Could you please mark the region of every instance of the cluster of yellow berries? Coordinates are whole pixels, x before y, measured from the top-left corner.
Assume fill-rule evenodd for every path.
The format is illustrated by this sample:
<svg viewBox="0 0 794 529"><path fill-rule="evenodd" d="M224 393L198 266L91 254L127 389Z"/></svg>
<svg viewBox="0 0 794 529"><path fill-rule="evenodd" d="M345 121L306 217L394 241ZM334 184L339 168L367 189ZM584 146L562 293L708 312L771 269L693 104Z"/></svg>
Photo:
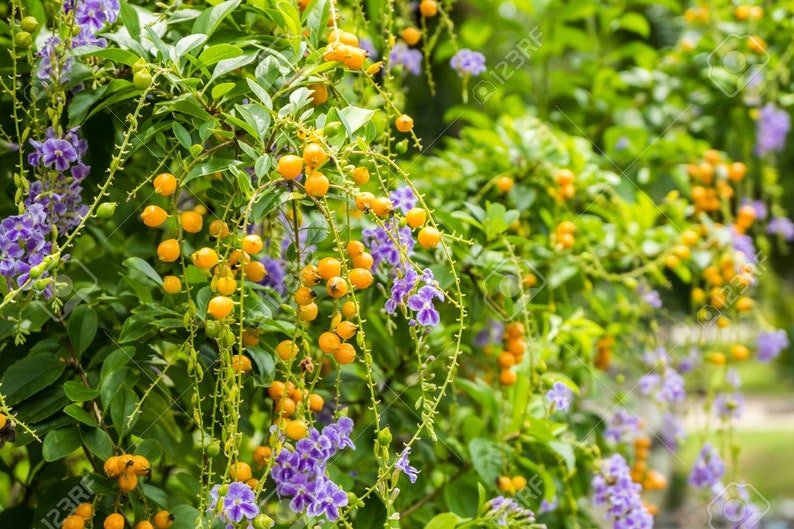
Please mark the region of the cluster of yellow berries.
<svg viewBox="0 0 794 529"><path fill-rule="evenodd" d="M551 194L560 201L564 201L572 199L575 196L576 188L574 184L575 178L575 174L570 169L564 168L557 172L554 179L557 187L551 190Z"/></svg>
<svg viewBox="0 0 794 529"><path fill-rule="evenodd" d="M561 248L565 249L569 249L573 247L575 243L575 238L574 234L576 230L576 227L574 223L570 221L563 221L556 226L553 238L554 243Z"/></svg>
<svg viewBox="0 0 794 529"><path fill-rule="evenodd" d="M687 165L687 172L694 184L691 191L692 199L695 209L695 214L701 211L710 213L720 211L721 200L730 200L735 193L730 183L737 183L742 181L747 174L747 166L741 162L726 163L721 160L721 154L715 150L709 150L704 153L704 159L700 163Z"/></svg>
<svg viewBox="0 0 794 529"><path fill-rule="evenodd" d="M283 427L286 435L293 440L303 439L308 434L308 425L303 419L291 419L294 415L304 409L314 413L320 412L324 405L324 400L321 395L297 388L292 382L286 382L274 381L268 389L268 394L275 404L276 418L273 422ZM255 455L255 463L262 466L257 460Z"/></svg>
<svg viewBox="0 0 794 529"><path fill-rule="evenodd" d="M123 492L129 492L133 490L137 487L139 476L149 476L151 472L149 461L144 456L138 455L123 454L119 456L112 456L105 461L103 469L106 475L110 478L116 478L119 489Z"/></svg>
<svg viewBox="0 0 794 529"><path fill-rule="evenodd" d="M631 479L636 483L640 484L644 491L654 491L663 490L667 485L667 480L663 474L656 470L648 468L647 460L651 443L651 439L646 436L640 436L634 440L635 460L630 470ZM654 515L658 513L658 507L643 500L643 504L650 514Z"/></svg>
<svg viewBox="0 0 794 529"><path fill-rule="evenodd" d="M598 340L596 344L596 350L593 362L596 368L602 370L607 370L611 364L614 342L614 337L610 335L605 335Z"/></svg>
<svg viewBox="0 0 794 529"><path fill-rule="evenodd" d="M502 492L506 494L513 495L517 493L527 485L527 479L523 476L517 475L515 476L501 476L497 478L497 488Z"/></svg>
<svg viewBox="0 0 794 529"><path fill-rule="evenodd" d="M90 503L82 503L76 507L72 514L66 517L62 523L61 528L64 529L84 529L87 521L91 520L94 514L94 506Z"/></svg>
<svg viewBox="0 0 794 529"><path fill-rule="evenodd" d="M523 324L519 322L514 322L507 325L503 336L504 344L504 351L500 352L497 358L497 362L501 371L499 377L500 383L504 386L510 386L516 383L517 379L517 374L511 368L522 361L526 350L525 331Z"/></svg>

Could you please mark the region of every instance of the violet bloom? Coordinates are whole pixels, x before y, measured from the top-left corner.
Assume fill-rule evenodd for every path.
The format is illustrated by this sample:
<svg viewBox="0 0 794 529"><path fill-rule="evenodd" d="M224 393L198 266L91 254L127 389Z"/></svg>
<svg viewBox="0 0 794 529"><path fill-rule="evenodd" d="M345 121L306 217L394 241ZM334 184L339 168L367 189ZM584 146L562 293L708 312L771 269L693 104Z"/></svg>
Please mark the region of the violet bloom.
<svg viewBox="0 0 794 529"><path fill-rule="evenodd" d="M397 307L404 304L408 296L413 290L419 278L419 274L412 268L408 268L402 277L396 277L394 280L390 297L386 302L384 308L388 314L395 314ZM399 272L395 269L395 275Z"/></svg>
<svg viewBox="0 0 794 529"><path fill-rule="evenodd" d="M402 253L408 257L412 255L415 242L410 227L406 226L399 227L394 220L389 220L384 223L384 227L369 228L362 230L362 239L369 249L373 259L373 267L377 268L382 262L397 268L404 268Z"/></svg>
<svg viewBox="0 0 794 529"><path fill-rule="evenodd" d="M308 516L320 516L324 515L329 521L336 521L339 517L339 508L346 506L348 502L348 496L338 485L330 480L326 479L324 480L319 480L315 482L315 498L312 504L308 508L306 512Z"/></svg>
<svg viewBox="0 0 794 529"><path fill-rule="evenodd" d="M613 416L608 421L606 430L604 432L605 439L610 440L616 443L629 440L636 436L640 427L640 419L625 408L618 408Z"/></svg>
<svg viewBox="0 0 794 529"><path fill-rule="evenodd" d="M725 473L725 464L715 449L707 442L703 446L692 469L688 482L697 488L710 487L718 483Z"/></svg>
<svg viewBox="0 0 794 529"><path fill-rule="evenodd" d="M67 57L64 52L59 46L61 42L59 38L51 35L46 41L43 47L38 51L36 55L41 58L35 76L46 84L51 83L55 85L61 85L66 83L70 80L68 76L73 60L71 57Z"/></svg>
<svg viewBox="0 0 794 529"><path fill-rule="evenodd" d="M378 53L374 46L373 41L367 38L360 38L358 47L366 52L368 57L372 59L376 59L378 57Z"/></svg>
<svg viewBox="0 0 794 529"><path fill-rule="evenodd" d="M755 220L763 220L767 218L768 214L768 210L766 205L763 200L752 200L746 197L741 200L741 206L750 205L753 209L755 213Z"/></svg>
<svg viewBox="0 0 794 529"><path fill-rule="evenodd" d="M457 71L460 77L474 76L478 76L486 70L485 61L485 57L482 53L473 51L471 49L463 48L458 51L452 58L450 62L450 66Z"/></svg>
<svg viewBox="0 0 794 529"><path fill-rule="evenodd" d="M402 65L407 71L416 76L421 75L421 68L423 57L423 53L419 50L409 48L404 42L397 42L392 49L389 55L389 63L392 65Z"/></svg>
<svg viewBox="0 0 794 529"><path fill-rule="evenodd" d="M759 157L773 151L782 151L785 146L786 137L790 129L790 117L787 111L778 109L773 103L768 103L760 109L759 116L757 120L757 141L754 151Z"/></svg>
<svg viewBox="0 0 794 529"><path fill-rule="evenodd" d="M394 466L395 469L404 473L412 484L415 483L418 477L419 472L420 471L410 465L409 459L410 451L411 451L410 447L406 447L401 453Z"/></svg>
<svg viewBox="0 0 794 529"><path fill-rule="evenodd" d="M573 392L568 387L568 386L561 382L555 382L550 390L546 393L546 397L554 407L556 410L563 411L567 411L570 407L571 401L573 397Z"/></svg>
<svg viewBox="0 0 794 529"><path fill-rule="evenodd" d="M539 514L542 515L549 512L552 512L558 508L559 502L557 496L554 496L550 503L544 498L541 502L539 510Z"/></svg>
<svg viewBox="0 0 794 529"><path fill-rule="evenodd" d="M207 511L213 513L213 517L218 518L227 524L227 528L229 528L245 519L252 520L259 515L259 508L257 504L255 495L251 487L244 483L240 482L233 482L227 486L225 495L220 494L221 485L216 485L211 489L210 494L211 501Z"/></svg>
<svg viewBox="0 0 794 529"><path fill-rule="evenodd" d="M677 450L680 444L685 439L685 431L678 417L669 411L664 413L663 417L661 433L661 438L666 447L671 450Z"/></svg>
<svg viewBox="0 0 794 529"><path fill-rule="evenodd" d="M485 347L486 345L499 343L502 341L505 328L504 324L500 321L489 317L484 327L474 336L474 345L481 347Z"/></svg>
<svg viewBox="0 0 794 529"><path fill-rule="evenodd" d="M730 233L734 250L741 253L748 262L753 263L757 262L756 250L752 238L745 234L738 233L732 224L728 229Z"/></svg>
<svg viewBox="0 0 794 529"><path fill-rule="evenodd" d="M767 225L767 233L775 235L779 235L788 242L794 241L794 223L786 217L773 217Z"/></svg>
<svg viewBox="0 0 794 529"><path fill-rule="evenodd" d="M717 415L720 419L724 421L732 419L738 419L741 415L743 407L743 398L742 393L736 392L731 394L721 393L714 399L714 404Z"/></svg>
<svg viewBox="0 0 794 529"><path fill-rule="evenodd" d="M631 479L630 470L624 458L619 454L615 454L603 461L598 473L594 476L591 485L593 492L593 506L606 508L605 520L612 522L615 529L651 529L653 525L653 518L647 511L643 505L640 495L642 487Z"/></svg>
<svg viewBox="0 0 794 529"><path fill-rule="evenodd" d="M408 211L416 206L417 198L410 186L404 186L394 190L390 194L390 198L395 210L399 210L404 216Z"/></svg>
<svg viewBox="0 0 794 529"><path fill-rule="evenodd" d="M427 268L423 274L422 279L426 284L419 289L417 293L408 298L407 307L416 312L416 322L425 327L429 327L438 325L440 321L440 316L434 305L434 299L444 301L444 294L432 284L433 278L432 272Z"/></svg>
<svg viewBox="0 0 794 529"><path fill-rule="evenodd" d="M758 349L757 358L760 362L767 363L778 356L781 351L789 347L789 340L787 334L784 330L776 330L759 333L756 344Z"/></svg>
<svg viewBox="0 0 794 529"><path fill-rule="evenodd" d="M486 516L490 518L495 518L496 524L502 526L510 525L516 527L527 526L535 521L535 517L533 512L520 506L515 499L507 498L503 496L498 496L487 502L488 509Z"/></svg>

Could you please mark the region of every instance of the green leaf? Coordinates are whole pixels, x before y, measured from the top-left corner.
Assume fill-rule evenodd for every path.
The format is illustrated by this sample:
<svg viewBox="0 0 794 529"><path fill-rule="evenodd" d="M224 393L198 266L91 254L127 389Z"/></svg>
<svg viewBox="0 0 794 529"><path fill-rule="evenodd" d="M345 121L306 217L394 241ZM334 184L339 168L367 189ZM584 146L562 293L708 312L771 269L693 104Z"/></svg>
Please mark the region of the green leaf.
<svg viewBox="0 0 794 529"><path fill-rule="evenodd" d="M78 357L84 352L93 341L96 335L98 327L98 319L96 311L88 305L82 304L75 308L73 312L69 315L67 326L68 335Z"/></svg>
<svg viewBox="0 0 794 529"><path fill-rule="evenodd" d="M79 448L82 443L79 429L76 426L72 427L54 430L48 433L44 440L42 448L42 452L44 460L50 462L57 461L63 458Z"/></svg>
<svg viewBox="0 0 794 529"><path fill-rule="evenodd" d="M211 36L215 31L226 16L233 12L240 4L242 0L227 0L203 12L195 21L191 33L202 33Z"/></svg>
<svg viewBox="0 0 794 529"><path fill-rule="evenodd" d="M133 316L126 319L123 325L118 339L119 343L126 343L138 340L154 332L150 324L150 320L135 316Z"/></svg>
<svg viewBox="0 0 794 529"><path fill-rule="evenodd" d="M45 355L34 355L23 358L11 365L6 371L2 380L2 389L5 395L6 404L11 405L19 403L54 383L62 375L66 365L58 359Z"/></svg>
<svg viewBox="0 0 794 529"><path fill-rule="evenodd" d="M612 27L613 31L620 29L638 34L644 38L648 37L650 33L650 26L648 20L643 16L635 12L629 12L624 14L618 19L613 21Z"/></svg>
<svg viewBox="0 0 794 529"><path fill-rule="evenodd" d="M161 489L147 483L142 484L143 495L165 510L170 507L169 495Z"/></svg>
<svg viewBox="0 0 794 529"><path fill-rule="evenodd" d="M249 64L257 58L258 53L254 52L233 58L221 60L216 65L209 82L212 82L219 77L234 70Z"/></svg>
<svg viewBox="0 0 794 529"><path fill-rule="evenodd" d="M172 129L177 139L182 146L189 150L192 145L190 134L186 128L175 120L172 124Z"/></svg>
<svg viewBox="0 0 794 529"><path fill-rule="evenodd" d="M126 0L120 0L120 17L122 24L128 31L131 37L136 40L139 40L141 35L138 13Z"/></svg>
<svg viewBox="0 0 794 529"><path fill-rule="evenodd" d="M141 272L154 283L158 286L162 286L162 279L149 263L143 259L138 257L130 257L126 259L121 263L126 267L132 270L137 270Z"/></svg>
<svg viewBox="0 0 794 529"><path fill-rule="evenodd" d="M234 58L242 55L243 51L240 47L224 43L220 43L211 46L205 49L197 59L201 66L208 67L213 65L223 60Z"/></svg>
<svg viewBox="0 0 794 529"><path fill-rule="evenodd" d="M64 408L64 412L71 417L84 424L88 426L95 427L99 426L96 419L80 406L76 404L70 404Z"/></svg>
<svg viewBox="0 0 794 529"><path fill-rule="evenodd" d="M370 121L374 114L374 110L361 108L352 105L342 108L338 113L340 118L346 129L348 136L352 138L355 132Z"/></svg>
<svg viewBox="0 0 794 529"><path fill-rule="evenodd" d="M501 445L488 439L480 438L472 440L469 444L470 459L475 469L485 484L492 486L496 481L500 475L503 464L503 451Z"/></svg>
<svg viewBox="0 0 794 529"><path fill-rule="evenodd" d="M81 428L81 438L83 443L91 453L100 459L104 460L110 457L113 453L113 449L111 441L107 433L98 428Z"/></svg>
<svg viewBox="0 0 794 529"><path fill-rule="evenodd" d="M193 34L182 38L175 44L175 50L177 58L179 58L189 53L194 49L204 44L207 40L208 36L204 34Z"/></svg>
<svg viewBox="0 0 794 529"><path fill-rule="evenodd" d="M548 442L548 445L561 459L565 464L569 473L575 472L575 457L573 447L567 443L556 441Z"/></svg>
<svg viewBox="0 0 794 529"><path fill-rule="evenodd" d="M83 402L94 399L99 395L99 390L85 387L84 383L77 381L67 381L63 387L65 393L70 400L74 402Z"/></svg>
<svg viewBox="0 0 794 529"><path fill-rule="evenodd" d="M425 525L425 529L454 529L461 520L455 513L442 513L433 518Z"/></svg>
<svg viewBox="0 0 794 529"><path fill-rule="evenodd" d="M233 89L236 83L232 82L228 82L226 83L221 83L213 87L211 94L212 98L216 100L222 97L232 89Z"/></svg>
<svg viewBox="0 0 794 529"><path fill-rule="evenodd" d="M119 48L103 48L91 45L76 47L73 52L75 56L93 56L108 59L131 67L139 58L135 53Z"/></svg>
<svg viewBox="0 0 794 529"><path fill-rule="evenodd" d="M195 523L200 514L197 509L189 505L184 504L180 504L168 509L173 514L175 518L173 523L169 529L195 529Z"/></svg>

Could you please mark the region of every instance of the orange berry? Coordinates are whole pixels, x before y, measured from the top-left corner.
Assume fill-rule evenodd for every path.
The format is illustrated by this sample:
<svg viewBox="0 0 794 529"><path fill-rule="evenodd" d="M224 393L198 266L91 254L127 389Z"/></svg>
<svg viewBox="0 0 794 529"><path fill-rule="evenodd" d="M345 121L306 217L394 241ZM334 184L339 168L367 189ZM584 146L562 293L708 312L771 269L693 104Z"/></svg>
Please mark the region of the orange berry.
<svg viewBox="0 0 794 529"><path fill-rule="evenodd" d="M344 303L342 307L342 313L346 318L351 319L355 318L358 312L358 308L357 303L351 300Z"/></svg>
<svg viewBox="0 0 794 529"><path fill-rule="evenodd" d="M300 320L306 322L313 321L318 316L319 309L316 303L313 303L299 307L299 316Z"/></svg>
<svg viewBox="0 0 794 529"><path fill-rule="evenodd" d="M328 91L325 85L320 83L316 83L308 86L308 87L312 92L311 97L313 106L317 106L326 102L328 98Z"/></svg>
<svg viewBox="0 0 794 529"><path fill-rule="evenodd" d="M233 277L225 276L217 279L215 283L215 290L220 294L224 296L229 296L233 294L237 289L237 281Z"/></svg>
<svg viewBox="0 0 794 529"><path fill-rule="evenodd" d="M507 337L512 338L522 338L525 334L525 329L523 323L519 322L512 322L506 326L505 331Z"/></svg>
<svg viewBox="0 0 794 529"><path fill-rule="evenodd" d="M134 529L154 529L154 526L148 521L140 521L135 525Z"/></svg>
<svg viewBox="0 0 794 529"><path fill-rule="evenodd" d="M518 355L523 354L526 350L526 341L522 338L509 338L506 343L506 350L514 355Z"/></svg>
<svg viewBox="0 0 794 529"><path fill-rule="evenodd" d="M320 144L316 143L309 143L304 147L303 154L303 159L307 166L311 168L316 168L325 163L328 159L328 154Z"/></svg>
<svg viewBox="0 0 794 529"><path fill-rule="evenodd" d="M252 478L252 469L248 463L238 461L230 467L229 472L231 478L236 481L240 482L244 482Z"/></svg>
<svg viewBox="0 0 794 529"><path fill-rule="evenodd" d="M437 1L433 0L422 0L420 4L420 11L423 16L427 18L431 18L436 16L438 12L438 5Z"/></svg>
<svg viewBox="0 0 794 529"><path fill-rule="evenodd" d="M294 180L299 176L303 169L304 160L298 156L291 154L286 154L279 159L277 167L277 172L283 176L286 180Z"/></svg>
<svg viewBox="0 0 794 529"><path fill-rule="evenodd" d="M276 353L282 360L287 361L295 358L299 351L298 346L291 340L283 340L277 345L276 349Z"/></svg>
<svg viewBox="0 0 794 529"><path fill-rule="evenodd" d="M249 328L244 330L242 334L242 341L243 345L247 347L251 347L256 346L259 342L259 336L257 331L253 328Z"/></svg>
<svg viewBox="0 0 794 529"><path fill-rule="evenodd" d="M558 241L560 245L564 248L569 249L573 247L575 243L575 237L570 233L563 233L558 237Z"/></svg>
<svg viewBox="0 0 794 529"><path fill-rule="evenodd" d="M371 209L377 216L382 217L387 217L391 215L393 211L393 204L388 197L379 197L374 199L371 205Z"/></svg>
<svg viewBox="0 0 794 529"><path fill-rule="evenodd" d="M324 281L336 276L340 276L342 272L341 262L337 259L333 257L325 257L318 262L316 269L317 273Z"/></svg>
<svg viewBox="0 0 794 529"><path fill-rule="evenodd" d="M744 360L749 357L750 352L746 346L742 345L734 345L731 349L731 355L737 360Z"/></svg>
<svg viewBox="0 0 794 529"><path fill-rule="evenodd" d="M417 44L420 40L422 35L420 30L414 27L408 27L402 30L401 35L403 39L409 46L413 46Z"/></svg>
<svg viewBox="0 0 794 529"><path fill-rule="evenodd" d="M313 393L309 395L308 399L309 409L314 412L320 412L324 405L324 400L322 396Z"/></svg>
<svg viewBox="0 0 794 529"><path fill-rule="evenodd" d="M747 172L747 168L745 164L741 162L735 162L730 165L728 171L728 177L731 181L736 182L742 181Z"/></svg>
<svg viewBox="0 0 794 529"><path fill-rule="evenodd" d="M212 248L204 247L191 254L191 258L195 266L202 269L209 269L218 264L219 260L218 254Z"/></svg>
<svg viewBox="0 0 794 529"><path fill-rule="evenodd" d="M291 439L296 441L305 438L308 432L308 427L303 420L292 420L286 427L285 432L287 436Z"/></svg>
<svg viewBox="0 0 794 529"><path fill-rule="evenodd" d="M400 132L406 133L411 131L413 127L414 121L408 114L403 114L396 118L395 123L396 128Z"/></svg>
<svg viewBox="0 0 794 529"><path fill-rule="evenodd" d="M736 302L736 309L740 312L746 312L750 311L753 307L754 303L752 299L746 296L741 296Z"/></svg>
<svg viewBox="0 0 794 529"><path fill-rule="evenodd" d="M724 354L720 352L712 352L710 355L709 359L712 364L717 365L724 365L726 362L726 358Z"/></svg>
<svg viewBox="0 0 794 529"><path fill-rule="evenodd" d="M155 192L163 196L169 196L173 194L177 188L178 182L175 176L169 173L163 173L154 178L153 184L155 189Z"/></svg>
<svg viewBox="0 0 794 529"><path fill-rule="evenodd" d="M132 455L128 454L123 454L117 458L117 468L120 473L126 473L131 471L131 468L134 464L134 460Z"/></svg>
<svg viewBox="0 0 794 529"><path fill-rule="evenodd" d="M441 239L441 235L439 231L435 228L431 226L425 226L418 232L417 239L421 246L427 249L431 249L436 247L440 243Z"/></svg>
<svg viewBox="0 0 794 529"><path fill-rule="evenodd" d="M558 234L572 234L576 232L576 227L574 223L570 221L563 221L557 226L556 230Z"/></svg>
<svg viewBox="0 0 794 529"><path fill-rule="evenodd" d="M362 211L368 211L371 207L375 199L375 197L372 193L368 192L363 192L356 195L355 200L356 208Z"/></svg>
<svg viewBox="0 0 794 529"><path fill-rule="evenodd" d="M145 225L152 228L161 226L168 218L168 213L163 209L155 205L148 205L141 214L141 217Z"/></svg>
<svg viewBox="0 0 794 529"><path fill-rule="evenodd" d="M325 332L320 335L319 340L319 347L323 353L330 354L334 352L339 346L341 342L340 338L335 333L329 332Z"/></svg>
<svg viewBox="0 0 794 529"><path fill-rule="evenodd" d="M255 283L259 283L267 276L267 272L265 267L263 263L259 261L253 261L245 265L245 278L250 281Z"/></svg>
<svg viewBox="0 0 794 529"><path fill-rule="evenodd" d="M735 15L737 19L743 21L750 17L750 6L746 5L738 5L735 10Z"/></svg>
<svg viewBox="0 0 794 529"><path fill-rule="evenodd" d="M267 446L259 446L254 450L253 455L253 461L257 467L263 467L267 465L272 454L271 448Z"/></svg>
<svg viewBox="0 0 794 529"><path fill-rule="evenodd" d="M335 28L330 31L328 36L327 43L337 42L341 42L347 45L354 46L358 46L359 42L357 37L355 34L348 32Z"/></svg>
<svg viewBox="0 0 794 529"><path fill-rule="evenodd" d="M352 259L353 267L361 269L370 270L374 263L374 259L370 253L365 252L357 256Z"/></svg>
<svg viewBox="0 0 794 529"><path fill-rule="evenodd" d="M521 476L515 476L511 479L514 490L517 492L524 488L527 485L527 481L525 477Z"/></svg>
<svg viewBox="0 0 794 529"><path fill-rule="evenodd" d="M555 176L555 181L558 186L564 186L572 184L574 182L575 176L573 172L570 169L564 168L559 170Z"/></svg>
<svg viewBox="0 0 794 529"><path fill-rule="evenodd" d="M295 411L296 405L295 401L289 397L285 397L277 401L275 408L278 415L282 415L288 417L293 415Z"/></svg>
<svg viewBox="0 0 794 529"><path fill-rule="evenodd" d="M754 5L749 7L749 14L750 18L756 20L760 19L763 15L763 10L762 6Z"/></svg>
<svg viewBox="0 0 794 529"><path fill-rule="evenodd" d="M133 464L129 468L131 472L138 476L149 476L151 473L151 469L150 464L147 458L141 455L133 455L132 460Z"/></svg>
<svg viewBox="0 0 794 529"><path fill-rule="evenodd" d="M320 198L326 195L330 187L330 183L327 177L321 173L315 173L307 177L304 186L305 191L308 195L316 198Z"/></svg>
<svg viewBox="0 0 794 529"><path fill-rule="evenodd" d="M765 52L767 47L766 42L760 36L755 35L748 37L747 41L749 49L755 52L760 54Z"/></svg>
<svg viewBox="0 0 794 529"><path fill-rule="evenodd" d="M354 323L349 321L342 321L335 327L334 331L338 336L344 340L349 340L355 335L358 330L358 326Z"/></svg>
<svg viewBox="0 0 794 529"><path fill-rule="evenodd" d="M334 359L340 364L349 364L354 362L356 357L356 353L355 349L352 344L345 342L340 344L339 348L333 353Z"/></svg>
<svg viewBox="0 0 794 529"><path fill-rule="evenodd" d="M514 384L517 380L517 374L513 371L509 369L503 369L500 373L499 379L501 384L505 386L510 386Z"/></svg>
<svg viewBox="0 0 794 529"><path fill-rule="evenodd" d="M209 301L208 306L207 313L217 319L222 319L230 315L234 307L234 302L230 298L223 296L215 296Z"/></svg>
<svg viewBox="0 0 794 529"><path fill-rule="evenodd" d="M182 285L179 277L170 275L168 276L164 276L163 281L163 288L166 293L171 294L178 294L181 290Z"/></svg>
<svg viewBox="0 0 794 529"><path fill-rule="evenodd" d="M374 278L371 272L365 268L355 268L349 272L349 280L353 287L359 289L365 289L372 285Z"/></svg>
<svg viewBox="0 0 794 529"><path fill-rule="evenodd" d="M364 185L369 182L370 178L370 174L368 168L362 166L354 168L352 175L352 178L355 183L360 186Z"/></svg>
<svg viewBox="0 0 794 529"><path fill-rule="evenodd" d="M89 503L80 503L75 509L74 514L83 518L87 520L93 517L94 513L94 509L93 504Z"/></svg>
<svg viewBox="0 0 794 529"><path fill-rule="evenodd" d="M124 518L121 514L117 513L113 513L106 517L103 523L104 529L124 529L125 522Z"/></svg>
<svg viewBox="0 0 794 529"><path fill-rule="evenodd" d="M712 149L708 149L704 154L704 160L710 164L715 165L720 162L721 158L719 151Z"/></svg>
<svg viewBox="0 0 794 529"><path fill-rule="evenodd" d="M426 210L417 207L411 209L407 212L405 216L407 224L412 228L416 228L422 226L426 222L427 214Z"/></svg>
<svg viewBox="0 0 794 529"><path fill-rule="evenodd" d="M343 297L347 294L348 290L348 284L342 277L336 276L329 279L326 288L328 295L334 298L339 298Z"/></svg>
<svg viewBox="0 0 794 529"><path fill-rule="evenodd" d="M566 200L570 200L574 197L576 193L576 189L574 185L571 184L563 186L559 189L559 195L562 199Z"/></svg>
<svg viewBox="0 0 794 529"><path fill-rule="evenodd" d="M209 226L209 232L210 238L215 239L219 238L223 239L229 235L229 229L225 222L219 219L216 219L211 222Z"/></svg>
<svg viewBox="0 0 794 529"><path fill-rule="evenodd" d="M249 234L244 237L242 243L242 247L244 251L252 255L258 253L263 249L264 245L262 240L260 236L255 234Z"/></svg>
<svg viewBox="0 0 794 529"><path fill-rule="evenodd" d="M125 492L129 492L133 490L137 487L138 482L138 478L135 474L129 473L125 473L118 476L117 480L120 491Z"/></svg>
<svg viewBox="0 0 794 529"><path fill-rule="evenodd" d="M103 469L106 475L110 478L117 476L122 473L118 468L119 456L112 456L105 461Z"/></svg>
<svg viewBox="0 0 794 529"><path fill-rule="evenodd" d="M514 494L515 490L513 486L513 483L511 478L507 476L500 476L497 480L497 488L502 492L510 494Z"/></svg>
<svg viewBox="0 0 794 529"><path fill-rule="evenodd" d="M203 220L202 216L198 213L194 211L183 211L180 218L183 230L189 233L197 233L201 231L203 224Z"/></svg>
<svg viewBox="0 0 794 529"><path fill-rule="evenodd" d="M302 286L296 290L294 295L294 299L298 305L307 305L314 302L314 299L318 296L315 292L308 287Z"/></svg>
<svg viewBox="0 0 794 529"><path fill-rule="evenodd" d="M231 361L231 366L233 371L237 374L246 374L252 370L252 364L251 359L244 355L233 355Z"/></svg>
<svg viewBox="0 0 794 529"><path fill-rule="evenodd" d="M692 230L686 230L682 232L681 239L682 243L689 247L693 246L698 242L699 238L698 233Z"/></svg>
<svg viewBox="0 0 794 529"><path fill-rule="evenodd" d="M83 529L85 526L86 519L78 515L72 515L65 518L61 526L62 529Z"/></svg>
<svg viewBox="0 0 794 529"><path fill-rule="evenodd" d="M505 369L511 367L515 364L515 356L508 352L501 352L498 357L498 363L499 367Z"/></svg>
<svg viewBox="0 0 794 529"><path fill-rule="evenodd" d="M348 68L352 70L357 70L362 69L367 56L367 52L360 48L352 46L348 46L346 55L342 59L343 64Z"/></svg>
<svg viewBox="0 0 794 529"><path fill-rule="evenodd" d="M316 286L321 281L321 277L317 271L317 267L313 265L307 265L300 271L300 281L304 286L309 287ZM340 267L340 274L341 272L341 265Z"/></svg>
<svg viewBox="0 0 794 529"><path fill-rule="evenodd" d="M274 400L281 399L285 395L286 391L286 386L283 382L273 381L268 389L268 395Z"/></svg>
<svg viewBox="0 0 794 529"><path fill-rule="evenodd" d="M500 192L504 194L509 192L513 188L514 184L513 178L507 176L503 176L496 179L495 184L497 188Z"/></svg>
<svg viewBox="0 0 794 529"><path fill-rule="evenodd" d="M675 268L679 266L680 264L680 259L677 255L670 254L666 256L664 261L666 266L669 268Z"/></svg>
<svg viewBox="0 0 794 529"><path fill-rule="evenodd" d="M360 255L366 251L365 245L360 241L353 240L348 243L346 250L348 255L352 258L354 258Z"/></svg>
<svg viewBox="0 0 794 529"><path fill-rule="evenodd" d="M170 528L173 523L175 519L174 515L165 510L162 510L157 513L154 518L154 524L157 529L166 529Z"/></svg>

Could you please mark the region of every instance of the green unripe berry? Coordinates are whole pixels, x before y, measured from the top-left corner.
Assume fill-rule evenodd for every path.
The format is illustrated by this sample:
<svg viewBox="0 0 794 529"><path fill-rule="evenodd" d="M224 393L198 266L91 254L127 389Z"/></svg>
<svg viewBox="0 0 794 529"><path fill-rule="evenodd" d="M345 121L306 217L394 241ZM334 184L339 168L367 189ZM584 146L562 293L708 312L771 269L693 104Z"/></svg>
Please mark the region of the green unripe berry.
<svg viewBox="0 0 794 529"><path fill-rule="evenodd" d="M41 279L38 279L34 284L35 289L40 291L43 290L53 282L53 278L45 278Z"/></svg>
<svg viewBox="0 0 794 529"><path fill-rule="evenodd" d="M100 218L105 219L112 217L115 211L117 204L116 202L104 202L99 205L97 209L96 215Z"/></svg>
<svg viewBox="0 0 794 529"><path fill-rule="evenodd" d="M151 85L152 81L152 77L147 68L139 71L134 74L133 79L133 83L135 87L139 90L145 90Z"/></svg>
<svg viewBox="0 0 794 529"><path fill-rule="evenodd" d="M148 65L147 61L143 58L141 57L133 64L132 69L133 75L141 71L148 70Z"/></svg>
<svg viewBox="0 0 794 529"><path fill-rule="evenodd" d="M47 269L46 265L43 262L30 268L29 272L29 276L34 279L39 278Z"/></svg>
<svg viewBox="0 0 794 529"><path fill-rule="evenodd" d="M33 33L37 30L39 26L39 22L35 17L31 16L25 16L20 22L20 28L25 32Z"/></svg>
<svg viewBox="0 0 794 529"><path fill-rule="evenodd" d="M275 525L275 521L270 517L264 514L260 514L253 519L253 525L254 529L269 529Z"/></svg>
<svg viewBox="0 0 794 529"><path fill-rule="evenodd" d="M325 136L329 138L336 136L340 132L341 128L341 124L338 122L333 122L329 123L326 123L323 130Z"/></svg>
<svg viewBox="0 0 794 529"><path fill-rule="evenodd" d="M215 339L219 337L221 330L221 325L219 321L213 320L209 320L206 322L205 331L207 338Z"/></svg>
<svg viewBox="0 0 794 529"><path fill-rule="evenodd" d="M14 47L21 49L26 49L30 48L33 42L32 36L29 32L25 31L19 31L14 36Z"/></svg>
<svg viewBox="0 0 794 529"><path fill-rule="evenodd" d="M378 436L378 440L379 444L385 447L388 447L392 441L393 438L389 428L387 427L379 431Z"/></svg>
<svg viewBox="0 0 794 529"><path fill-rule="evenodd" d="M219 440L215 440L207 446L206 452L209 457L215 457L219 455L221 449L221 445Z"/></svg>
<svg viewBox="0 0 794 529"><path fill-rule="evenodd" d="M395 145L395 151L400 154L404 154L407 150L408 144L408 140L406 139L399 142Z"/></svg>

